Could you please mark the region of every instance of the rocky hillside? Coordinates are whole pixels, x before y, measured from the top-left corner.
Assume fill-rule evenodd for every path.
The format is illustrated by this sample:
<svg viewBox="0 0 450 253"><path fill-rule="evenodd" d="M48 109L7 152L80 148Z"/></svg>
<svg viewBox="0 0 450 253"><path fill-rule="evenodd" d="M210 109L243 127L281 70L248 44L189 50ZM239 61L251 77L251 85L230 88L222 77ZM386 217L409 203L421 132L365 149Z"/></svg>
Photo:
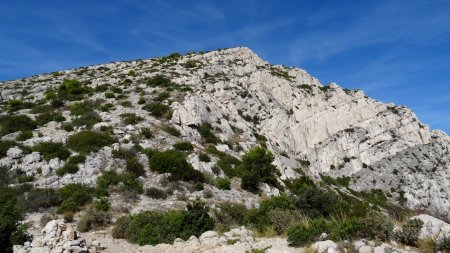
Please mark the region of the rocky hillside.
<svg viewBox="0 0 450 253"><path fill-rule="evenodd" d="M131 170L142 187L149 194L140 195L132 201L124 201L123 194L111 194L109 198L112 207L135 213L145 210L165 210L182 208L189 202L199 198L214 208L222 203L242 203L248 208L258 207L262 196L278 196L284 191L291 192L289 184L291 180L307 177L330 190L375 204L380 203L369 199L385 200L402 208L423 211L444 219L450 218L450 138L442 131L430 131L428 126L420 122L410 109L392 104L386 104L367 97L362 91L344 89L333 83L325 86L302 69L268 64L248 48L234 48L203 53L175 54L166 57L98 65L34 76L28 78L0 83L0 134L1 138L0 167L14 175L16 185L27 183L39 188L59 188L76 183L95 188L105 176L112 177ZM237 172L242 156L257 145L265 146L274 156L273 164L277 171L275 179L256 181L258 190L245 190L241 182L242 175ZM186 161L183 174L159 165L164 163L154 157L153 153L170 153L173 148L184 153ZM160 190L170 189L168 196ZM124 184L130 181L117 179Z"/></svg>

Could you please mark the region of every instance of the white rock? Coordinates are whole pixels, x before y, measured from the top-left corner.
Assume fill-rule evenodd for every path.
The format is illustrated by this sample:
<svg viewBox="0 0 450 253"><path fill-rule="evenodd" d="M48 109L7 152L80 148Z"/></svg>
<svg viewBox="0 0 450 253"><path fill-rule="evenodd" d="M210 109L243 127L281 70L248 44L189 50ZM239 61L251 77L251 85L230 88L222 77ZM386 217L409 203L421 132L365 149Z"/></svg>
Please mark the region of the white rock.
<svg viewBox="0 0 450 253"><path fill-rule="evenodd" d="M7 153L7 157L14 159L17 159L23 157L23 151L20 149L16 147L11 147L13 148L8 149Z"/></svg>

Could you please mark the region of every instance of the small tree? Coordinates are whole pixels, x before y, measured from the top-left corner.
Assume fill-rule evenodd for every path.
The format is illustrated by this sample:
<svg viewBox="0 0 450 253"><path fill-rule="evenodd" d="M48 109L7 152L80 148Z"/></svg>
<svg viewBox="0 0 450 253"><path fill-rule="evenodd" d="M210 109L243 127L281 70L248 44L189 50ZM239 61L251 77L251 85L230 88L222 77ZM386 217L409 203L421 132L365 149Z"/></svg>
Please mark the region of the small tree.
<svg viewBox="0 0 450 253"><path fill-rule="evenodd" d="M242 162L239 168L243 176L242 179L241 187L245 190L256 193L259 192L258 185L260 183L266 183L276 187L279 185L276 178L277 170L276 166L272 164L274 157L272 153L264 147L258 146L248 151L242 158Z"/></svg>

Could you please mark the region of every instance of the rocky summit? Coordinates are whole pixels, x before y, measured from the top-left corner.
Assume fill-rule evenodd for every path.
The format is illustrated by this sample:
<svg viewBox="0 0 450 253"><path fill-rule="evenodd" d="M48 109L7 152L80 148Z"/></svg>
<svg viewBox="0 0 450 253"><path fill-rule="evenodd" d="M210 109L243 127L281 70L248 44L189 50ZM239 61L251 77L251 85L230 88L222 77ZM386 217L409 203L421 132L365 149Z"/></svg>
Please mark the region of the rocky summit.
<svg viewBox="0 0 450 253"><path fill-rule="evenodd" d="M270 64L245 47L228 49L98 65L34 76L17 80L0 82L0 151L1 183L6 192L0 202L5 207L22 210L16 225L28 242L13 247L16 252L294 252L310 250L319 252L379 252L414 252L423 251L427 241L431 248L445 252L450 249L448 222L450 217L450 138L442 131L429 129L409 108L375 101L359 90L348 90L333 83L325 85L302 69ZM346 230L335 231L337 217L355 222ZM379 216L394 220L390 231L372 220ZM357 224L372 227L380 230L362 233ZM433 230L424 236L427 226ZM16 231L7 239L13 241ZM171 225L164 231L168 219Z"/></svg>

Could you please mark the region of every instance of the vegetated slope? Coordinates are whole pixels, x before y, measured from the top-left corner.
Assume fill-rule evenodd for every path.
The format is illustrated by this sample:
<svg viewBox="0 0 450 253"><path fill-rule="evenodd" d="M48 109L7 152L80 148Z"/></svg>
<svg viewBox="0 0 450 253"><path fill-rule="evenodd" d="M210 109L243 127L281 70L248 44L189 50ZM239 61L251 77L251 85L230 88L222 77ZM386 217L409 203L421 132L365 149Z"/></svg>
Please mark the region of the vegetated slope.
<svg viewBox="0 0 450 253"><path fill-rule="evenodd" d="M227 168L216 164L225 153L238 158L247 150L259 143L264 143L275 155L275 163L280 171L280 180L300 177L303 173L353 191L381 190L392 200L413 209L423 208L439 216L450 217L450 166L450 138L442 131L430 131L428 127L420 122L410 109L376 101L364 95L363 91L343 89L334 83L325 86L301 69L268 64L247 48L235 48L224 50L126 62L119 62L63 71L0 83L2 114L24 114L37 121L36 127L24 122L21 135L32 129L32 137L20 142L29 148L42 141L65 142L75 133L83 129L103 130L116 139L86 153L85 161L80 163L73 173L55 173L65 164L62 159L42 159L39 154L17 151L17 161L12 154L0 160L1 164L32 176L35 186L56 187L75 182L94 185L99 175L112 168L123 168L130 160L114 157L113 150L118 150L118 143L125 147L140 144L143 148L166 149L183 139L194 143L194 151L187 156L187 161L198 171L222 176ZM2 123L3 140L14 140L19 134L9 126L18 126L25 120L17 120L10 123ZM206 149L208 143L217 144L220 155L211 155L211 162L200 161L199 157ZM258 201L245 193L234 193L239 195L222 196L225 200L239 197L249 206ZM46 99L52 102L52 107L36 109L35 104ZM141 153L135 157L147 168L148 158ZM146 185L158 184L158 177L144 179ZM268 195L276 193L273 188L263 186ZM80 149L82 154L83 148L73 144L72 150ZM89 146L97 143L82 144Z"/></svg>

